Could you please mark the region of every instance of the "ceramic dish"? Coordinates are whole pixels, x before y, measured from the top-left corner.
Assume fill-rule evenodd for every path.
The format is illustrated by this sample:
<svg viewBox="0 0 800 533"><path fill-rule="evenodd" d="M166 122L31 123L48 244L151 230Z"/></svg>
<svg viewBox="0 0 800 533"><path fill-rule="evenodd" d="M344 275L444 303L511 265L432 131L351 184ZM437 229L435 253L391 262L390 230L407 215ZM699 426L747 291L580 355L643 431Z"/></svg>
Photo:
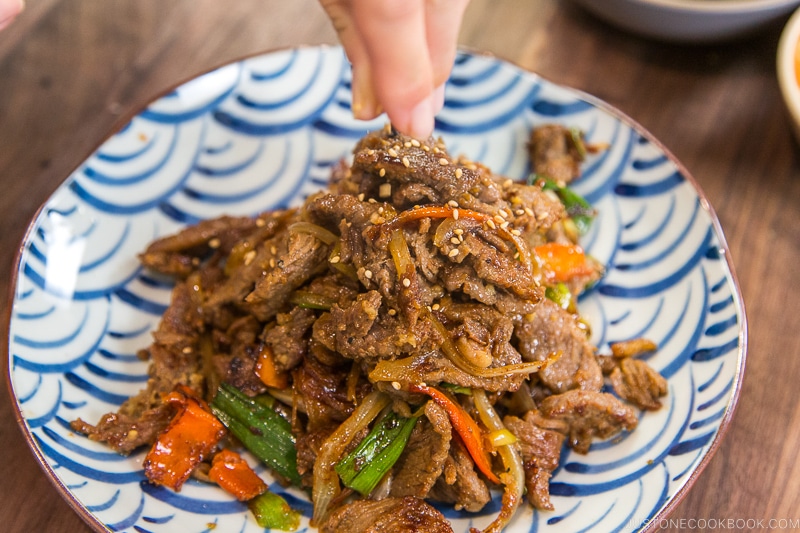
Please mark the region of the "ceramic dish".
<svg viewBox="0 0 800 533"><path fill-rule="evenodd" d="M752 33L787 15L800 4L800 0L598 0L572 0L600 18L625 30L647 37L667 41L685 43L708 43L727 40Z"/></svg>
<svg viewBox="0 0 800 533"><path fill-rule="evenodd" d="M214 486L189 481L179 494L155 487L143 478L141 452L125 458L69 430L68 422L79 417L93 422L145 385L147 364L138 360L135 351L150 344L150 335L169 301L170 288L142 271L135 256L153 239L194 221L222 214L254 214L262 210L296 204L326 183L331 165L349 154L357 139L369 129L383 126L384 118L368 123L353 121L350 112L350 70L341 49L323 47L279 51L233 63L193 79L151 102L85 160L48 200L30 226L18 258L8 330L9 382L23 432L46 472L73 507L98 531L161 532L260 532L244 507ZM610 341L641 336L655 340L661 348L648 361L668 379L669 394L661 411L643 414L638 429L615 440L596 443L587 456L566 451L551 484L555 512L520 510L508 531L631 531L656 524L687 490L715 450L730 419L740 388L746 348L745 316L725 242L714 213L688 173L651 135L625 116L593 97L556 85L495 58L461 52L446 90L447 102L435 125L453 154L465 154L512 178L524 178L528 172L526 143L531 126L553 121L585 130L590 142L608 143L609 149L591 157L577 188L600 212L584 243L589 252L609 266L607 276L579 305L592 326L593 342L607 350ZM458 532L489 524L498 508L499 496L478 515L444 510ZM311 506L303 493L272 486L309 516Z"/></svg>

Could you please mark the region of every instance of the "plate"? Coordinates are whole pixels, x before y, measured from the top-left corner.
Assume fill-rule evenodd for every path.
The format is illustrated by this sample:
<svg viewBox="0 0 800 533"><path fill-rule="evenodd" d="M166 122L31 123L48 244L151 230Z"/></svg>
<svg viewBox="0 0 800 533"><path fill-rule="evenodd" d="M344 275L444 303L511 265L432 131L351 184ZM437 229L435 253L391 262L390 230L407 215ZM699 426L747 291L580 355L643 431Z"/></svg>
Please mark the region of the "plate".
<svg viewBox="0 0 800 533"><path fill-rule="evenodd" d="M332 165L349 155L356 141L368 130L383 127L383 117L368 123L355 121L350 114L350 69L339 47L309 47L269 53L234 62L190 80L152 101L102 144L54 192L31 223L17 260L8 328L9 381L22 431L45 471L76 511L96 530L150 532L261 531L242 505L215 487L190 480L178 494L149 484L142 473L143 451L126 458L69 430L73 418L96 421L146 384L148 367L135 354L147 344L170 298L170 287L142 270L135 257L152 240L202 219L223 214L248 214L297 204L326 184ZM523 179L529 172L526 144L531 127L551 121L582 129L591 143L607 143L609 148L589 158L576 188L600 213L583 243L588 251L609 266L607 275L579 304L591 324L593 342L606 351L611 341L646 336L661 347L648 361L668 379L669 394L662 410L643 414L637 431L593 445L588 456L566 451L551 484L555 512L520 509L508 531L631 531L656 525L687 490L713 454L732 415L740 387L746 352L746 318L724 238L712 209L686 170L649 134L623 114L591 96L555 84L501 60L480 54L461 52L446 88L446 104L435 125L451 151L488 164L496 173ZM481 514L444 510L458 532L489 524L499 507L499 493ZM309 517L311 506L304 493L271 484Z"/></svg>
<svg viewBox="0 0 800 533"><path fill-rule="evenodd" d="M754 33L792 12L800 4L800 0L602 0L572 0L603 20L628 31L647 37L670 42L704 44L729 40Z"/></svg>

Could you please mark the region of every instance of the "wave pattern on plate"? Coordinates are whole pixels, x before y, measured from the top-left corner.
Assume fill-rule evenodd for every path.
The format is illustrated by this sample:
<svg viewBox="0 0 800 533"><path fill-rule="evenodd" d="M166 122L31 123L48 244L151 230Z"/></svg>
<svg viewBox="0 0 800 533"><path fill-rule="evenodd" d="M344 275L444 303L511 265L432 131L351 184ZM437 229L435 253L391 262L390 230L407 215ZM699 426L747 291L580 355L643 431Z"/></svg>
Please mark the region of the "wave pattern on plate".
<svg viewBox="0 0 800 533"><path fill-rule="evenodd" d="M345 57L339 48L308 48L268 54L237 62L196 78L150 104L82 164L45 205L24 244L13 302L9 345L12 385L29 433L53 473L87 511L111 531L208 531L260 531L242 505L213 487L190 481L179 494L148 485L141 470L142 453L125 458L72 433L67 422L79 417L93 422L141 388L148 369L134 354L146 344L169 300L170 284L139 269L135 256L153 239L202 219L224 214L245 215L296 204L325 185L332 165L349 155L355 141L367 131L383 125L383 118L367 123L353 120L349 108L351 81ZM590 142L607 143L610 148L589 158L576 190L595 205L600 213L584 242L589 252L608 265L608 274L581 302L582 311L592 325L593 341L603 350L616 340L642 336L655 340L660 348L648 361L668 377L670 389L662 410L642 415L639 430L594 446L585 457L566 450L551 484L556 512L520 511L508 531L633 531L659 512L681 488L707 452L729 407L743 354L741 308L711 215L677 165L643 132L602 103L489 57L460 53L446 91L446 104L435 125L452 152L482 161L498 173L521 180L530 172L526 146L530 127L552 121L583 129ZM483 512L473 515L442 508L459 532L488 524L499 507L499 494ZM304 511L306 528L311 506L303 493L291 490L286 496Z"/></svg>

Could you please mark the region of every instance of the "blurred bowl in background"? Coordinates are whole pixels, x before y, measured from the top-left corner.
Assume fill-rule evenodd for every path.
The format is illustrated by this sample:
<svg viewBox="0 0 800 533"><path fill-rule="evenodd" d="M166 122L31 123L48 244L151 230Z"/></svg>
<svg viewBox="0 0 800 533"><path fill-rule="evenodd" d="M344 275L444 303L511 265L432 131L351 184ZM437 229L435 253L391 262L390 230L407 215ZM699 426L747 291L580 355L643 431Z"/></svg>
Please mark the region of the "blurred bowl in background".
<svg viewBox="0 0 800 533"><path fill-rule="evenodd" d="M800 0L572 0L583 8L609 23L627 31L654 39L678 43L711 43L748 35L789 14L800 4Z"/></svg>
<svg viewBox="0 0 800 533"><path fill-rule="evenodd" d="M796 137L800 143L800 15L800 10L797 10L790 18L783 31L779 42L776 61L778 81L783 98L791 119L792 126Z"/></svg>

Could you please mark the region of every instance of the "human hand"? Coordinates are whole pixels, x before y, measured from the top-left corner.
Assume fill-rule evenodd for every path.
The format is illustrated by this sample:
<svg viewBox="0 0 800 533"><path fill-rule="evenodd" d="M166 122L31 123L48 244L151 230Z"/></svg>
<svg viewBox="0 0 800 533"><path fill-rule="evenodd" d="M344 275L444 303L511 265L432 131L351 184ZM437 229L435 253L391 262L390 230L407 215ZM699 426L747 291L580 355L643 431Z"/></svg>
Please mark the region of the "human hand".
<svg viewBox="0 0 800 533"><path fill-rule="evenodd" d="M24 0L0 0L0 30L1 30L8 26L24 8Z"/></svg>
<svg viewBox="0 0 800 533"><path fill-rule="evenodd" d="M444 102L444 84L450 74L456 53L457 39L462 17L469 0L319 0L332 21L351 64L353 72L352 91L354 117L368 121L385 111L394 127L401 132L419 138L426 138L433 132L435 115L441 110Z"/></svg>

